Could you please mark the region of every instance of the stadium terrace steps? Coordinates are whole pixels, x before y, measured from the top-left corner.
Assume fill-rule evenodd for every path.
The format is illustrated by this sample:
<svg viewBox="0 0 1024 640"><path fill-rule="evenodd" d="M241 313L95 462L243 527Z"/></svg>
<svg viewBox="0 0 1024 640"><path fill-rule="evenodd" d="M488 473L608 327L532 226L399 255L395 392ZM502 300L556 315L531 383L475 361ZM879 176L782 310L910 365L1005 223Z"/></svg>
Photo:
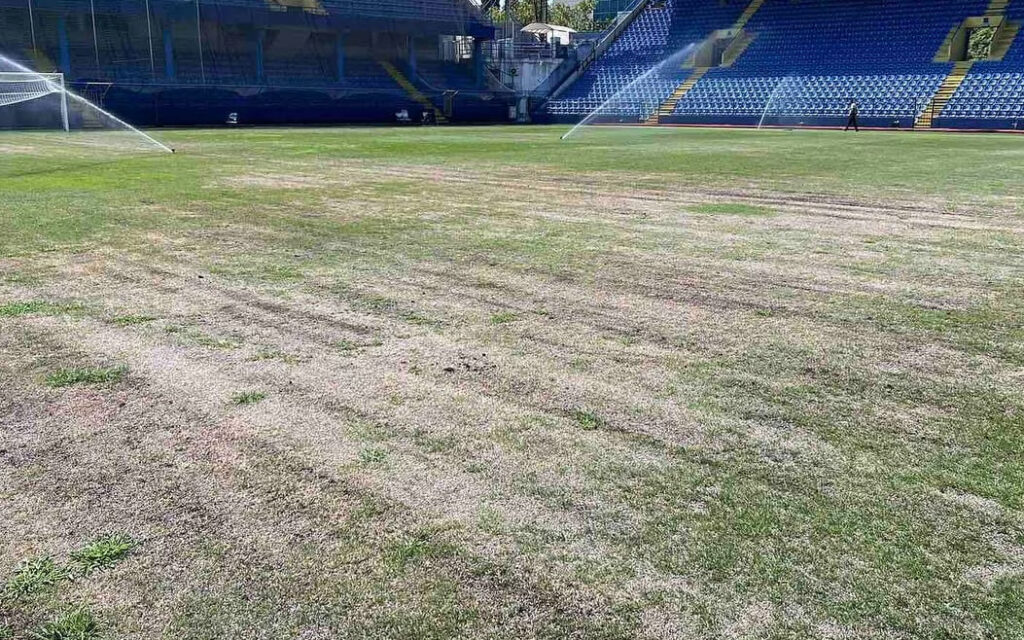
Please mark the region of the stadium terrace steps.
<svg viewBox="0 0 1024 640"><path fill-rule="evenodd" d="M935 63L949 62L951 57L951 51L954 40L960 31L961 27L961 23L957 23L956 25L952 26L939 48L933 59Z"/></svg>
<svg viewBox="0 0 1024 640"><path fill-rule="evenodd" d="M415 101L423 106L427 110L433 112L436 122L440 124L446 123L447 120L441 111L431 102L429 98L416 88L395 65L387 61L379 60L378 63L399 86Z"/></svg>
<svg viewBox="0 0 1024 640"><path fill-rule="evenodd" d="M735 30L739 30L743 29L758 10L763 4L765 0L752 0L743 13L731 27Z"/></svg>
<svg viewBox="0 0 1024 640"><path fill-rule="evenodd" d="M985 12L985 16L990 17L1003 16L1011 0L991 0Z"/></svg>
<svg viewBox="0 0 1024 640"><path fill-rule="evenodd" d="M744 11L732 26L731 30L736 34L733 41L722 55L721 66L730 66L740 57L753 41L755 37L752 33L748 32L744 28L762 6L765 0L752 0Z"/></svg>
<svg viewBox="0 0 1024 640"><path fill-rule="evenodd" d="M949 73L928 105L915 121L914 129L930 129L937 114L940 115L964 81L973 64L973 61L964 61L955 63L953 70Z"/></svg>
<svg viewBox="0 0 1024 640"><path fill-rule="evenodd" d="M988 61L1001 61L1011 47L1020 29L1020 23L1010 21L1006 19L1006 12L1009 6L1009 0L992 0L985 11L984 18L993 20L996 32L990 46ZM958 37L965 29L969 31L972 27L967 25L967 21L962 21L951 27L933 59L935 63L952 61L952 54L954 43Z"/></svg>
<svg viewBox="0 0 1024 640"><path fill-rule="evenodd" d="M647 120L647 124L659 124L661 116L667 116L672 114L680 100L684 97L709 70L707 67L700 67L695 69L689 77L678 87L674 91Z"/></svg>
<svg viewBox="0 0 1024 640"><path fill-rule="evenodd" d="M735 37L733 41L723 53L722 56L721 66L726 67L732 66L743 54L757 36L745 30L741 30Z"/></svg>
<svg viewBox="0 0 1024 640"><path fill-rule="evenodd" d="M693 70L672 64L648 73L672 56L707 39L710 34L735 24L748 5L741 2L721 2L717 0L665 0L646 4L606 51L585 70L571 86L554 98L546 102L539 117L572 122L593 113L608 121L631 122L645 122L658 108L691 74Z"/></svg>
<svg viewBox="0 0 1024 640"><path fill-rule="evenodd" d="M1021 28L1020 23L1012 22L1004 22L1000 27L990 46L989 60L996 61L1002 61L1013 45Z"/></svg>

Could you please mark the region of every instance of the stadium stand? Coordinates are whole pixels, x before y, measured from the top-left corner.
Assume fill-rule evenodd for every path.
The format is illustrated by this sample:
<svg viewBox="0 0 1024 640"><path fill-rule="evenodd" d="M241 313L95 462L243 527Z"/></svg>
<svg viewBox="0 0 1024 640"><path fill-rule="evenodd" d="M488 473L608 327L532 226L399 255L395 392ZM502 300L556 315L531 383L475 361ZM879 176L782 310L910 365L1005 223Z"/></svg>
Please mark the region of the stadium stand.
<svg viewBox="0 0 1024 640"><path fill-rule="evenodd" d="M590 66L568 91L547 103L548 113L558 116L583 116L596 109L624 89L627 89L601 112L613 119L635 121L646 117L691 74L692 70L666 64L641 80L636 81L665 59L706 38L709 33L723 24L727 26L738 19L745 6L739 2L724 3L706 0L667 0L649 4L599 59Z"/></svg>
<svg viewBox="0 0 1024 640"><path fill-rule="evenodd" d="M1014 37L1003 59L997 62L981 61L975 63L942 111L936 118L936 125L954 128L1007 129L1024 128L1024 37ZM1009 32L1016 36L1024 19L1024 2L1016 0L1006 7L1005 14L1010 23Z"/></svg>
<svg viewBox="0 0 1024 640"><path fill-rule="evenodd" d="M480 54L483 42L494 37L494 28L470 0L0 0L0 54L41 72L62 72L71 87L103 101L103 106L140 124L223 124L233 112L241 123L393 122L397 112L405 110L415 122L424 111L448 110L450 119L466 121L505 121L516 97L502 86L488 83L482 55L446 58L440 40L472 37Z"/></svg>
<svg viewBox="0 0 1024 640"><path fill-rule="evenodd" d="M850 101L858 101L865 126L1024 128L1021 118L1024 95L1024 44L1016 35L1024 16L1024 0L930 0L926 3L897 0L756 0L736 3L717 0L652 0L609 48L572 85L554 94L537 117L566 122L578 120L608 102L597 114L598 121L643 121L670 123L755 125L759 124L820 126L844 123ZM961 44L973 25L998 25L990 59L973 62L950 56L958 37ZM687 60L643 76L677 48L702 39L705 45Z"/></svg>

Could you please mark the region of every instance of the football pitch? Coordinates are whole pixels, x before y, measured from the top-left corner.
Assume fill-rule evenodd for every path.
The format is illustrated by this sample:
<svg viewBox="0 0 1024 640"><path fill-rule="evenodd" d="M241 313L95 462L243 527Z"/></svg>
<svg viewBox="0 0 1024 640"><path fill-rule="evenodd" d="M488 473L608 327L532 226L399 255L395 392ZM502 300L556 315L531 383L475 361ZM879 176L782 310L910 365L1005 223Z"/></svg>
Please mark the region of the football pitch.
<svg viewBox="0 0 1024 640"><path fill-rule="evenodd" d="M559 142L566 127L185 129L157 133L177 154L129 152L56 134L0 133L0 639L676 638L1024 638L1024 138L1009 135L596 127Z"/></svg>

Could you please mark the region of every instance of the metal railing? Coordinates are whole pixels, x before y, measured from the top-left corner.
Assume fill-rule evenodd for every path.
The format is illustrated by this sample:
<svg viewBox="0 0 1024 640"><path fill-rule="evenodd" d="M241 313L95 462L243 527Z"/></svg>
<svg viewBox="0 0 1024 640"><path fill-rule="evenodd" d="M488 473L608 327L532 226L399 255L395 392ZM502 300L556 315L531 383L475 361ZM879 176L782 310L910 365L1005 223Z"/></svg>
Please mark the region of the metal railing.
<svg viewBox="0 0 1024 640"><path fill-rule="evenodd" d="M557 43L532 42L514 41L506 39L499 41L489 41L485 43L484 54L487 59L495 62L513 60L547 60L568 58L571 45L564 45Z"/></svg>

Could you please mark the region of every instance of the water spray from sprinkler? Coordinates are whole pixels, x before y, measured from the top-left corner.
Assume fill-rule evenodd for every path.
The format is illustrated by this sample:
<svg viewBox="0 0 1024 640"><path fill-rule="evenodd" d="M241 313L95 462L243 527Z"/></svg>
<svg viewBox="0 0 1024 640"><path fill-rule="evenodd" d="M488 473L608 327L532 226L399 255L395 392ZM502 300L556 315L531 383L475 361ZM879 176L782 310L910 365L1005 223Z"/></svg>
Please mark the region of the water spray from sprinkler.
<svg viewBox="0 0 1024 640"><path fill-rule="evenodd" d="M5 56L0 53L0 63L11 66L20 72L36 76L49 87L53 93L62 93L69 98L101 114L107 118L142 138L158 148L170 153L174 153L173 149L148 135L71 90L65 87L58 86L45 76Z"/></svg>
<svg viewBox="0 0 1024 640"><path fill-rule="evenodd" d="M620 89L586 116L566 133L561 136L560 140L565 140L583 126L591 121L608 105L614 101L622 94L667 66L674 65L681 66L686 59L699 44L694 42L671 54Z"/></svg>

